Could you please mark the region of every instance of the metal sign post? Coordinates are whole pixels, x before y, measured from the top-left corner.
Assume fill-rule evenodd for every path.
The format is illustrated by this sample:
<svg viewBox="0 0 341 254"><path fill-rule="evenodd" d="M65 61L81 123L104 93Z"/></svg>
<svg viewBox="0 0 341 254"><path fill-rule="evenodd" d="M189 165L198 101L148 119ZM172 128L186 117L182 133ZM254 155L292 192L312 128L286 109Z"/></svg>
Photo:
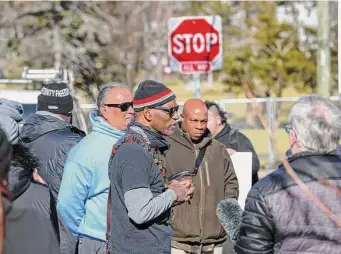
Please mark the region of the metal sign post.
<svg viewBox="0 0 341 254"><path fill-rule="evenodd" d="M194 73L193 76L194 92L194 96L195 98L199 98L201 97L200 94L200 78L199 74Z"/></svg>

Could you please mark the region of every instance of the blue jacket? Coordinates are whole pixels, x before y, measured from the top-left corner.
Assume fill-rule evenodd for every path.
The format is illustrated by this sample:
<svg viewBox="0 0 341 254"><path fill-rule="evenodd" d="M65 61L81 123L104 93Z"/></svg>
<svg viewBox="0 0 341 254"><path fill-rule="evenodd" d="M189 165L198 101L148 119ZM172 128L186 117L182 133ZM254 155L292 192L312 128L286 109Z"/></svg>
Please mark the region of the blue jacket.
<svg viewBox="0 0 341 254"><path fill-rule="evenodd" d="M58 197L57 209L64 222L73 234L87 237L99 240L105 241L108 192L110 183L108 176L108 166L112 148L115 143L124 135L124 132L113 128L94 112L90 112L90 118L92 125L92 132L78 143L69 153L64 169L63 179Z"/></svg>

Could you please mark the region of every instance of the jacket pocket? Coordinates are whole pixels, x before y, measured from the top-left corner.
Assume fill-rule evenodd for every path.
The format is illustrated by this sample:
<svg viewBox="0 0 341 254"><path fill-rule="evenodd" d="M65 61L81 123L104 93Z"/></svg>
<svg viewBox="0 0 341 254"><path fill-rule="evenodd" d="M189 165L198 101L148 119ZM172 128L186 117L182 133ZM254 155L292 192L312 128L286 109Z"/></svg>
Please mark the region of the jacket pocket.
<svg viewBox="0 0 341 254"><path fill-rule="evenodd" d="M180 239L186 240L188 238L200 237L200 230L198 212L198 205L195 205L194 200L191 200L190 203L185 202L187 203L182 204L179 206L174 207L173 216L172 229L173 227L173 237Z"/></svg>

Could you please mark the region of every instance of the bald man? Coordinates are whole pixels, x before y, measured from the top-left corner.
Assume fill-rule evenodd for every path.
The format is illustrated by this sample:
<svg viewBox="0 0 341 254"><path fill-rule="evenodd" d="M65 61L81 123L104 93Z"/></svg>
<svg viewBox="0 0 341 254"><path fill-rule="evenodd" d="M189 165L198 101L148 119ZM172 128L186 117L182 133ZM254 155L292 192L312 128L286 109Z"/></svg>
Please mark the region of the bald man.
<svg viewBox="0 0 341 254"><path fill-rule="evenodd" d="M208 116L208 110L204 102L198 99L189 99L185 104L181 115L182 121L179 127L169 139L170 149L166 156L167 171L169 175L177 173L184 170L192 170L200 153L205 149L205 153L200 165L197 175L193 177L193 181L195 188L193 197L190 202L174 208L174 219L172 225L173 230L172 249L172 254L197 253L212 253L217 254L222 253L222 246L227 238L226 234L219 221L216 215L216 208L218 203L222 200L228 198L238 198L238 181L230 158L225 146L218 141L212 138L207 126Z"/></svg>
<svg viewBox="0 0 341 254"><path fill-rule="evenodd" d="M91 253L105 253L106 247L106 223L108 192L109 188L108 167L112 146L125 134L125 130L130 122L134 114L132 101L133 97L131 92L126 85L119 83L111 83L101 87L97 100L97 109L90 113L90 119L92 123L92 132L70 151L65 165L63 178L58 198L57 209L63 221L73 234L79 237L78 254Z"/></svg>

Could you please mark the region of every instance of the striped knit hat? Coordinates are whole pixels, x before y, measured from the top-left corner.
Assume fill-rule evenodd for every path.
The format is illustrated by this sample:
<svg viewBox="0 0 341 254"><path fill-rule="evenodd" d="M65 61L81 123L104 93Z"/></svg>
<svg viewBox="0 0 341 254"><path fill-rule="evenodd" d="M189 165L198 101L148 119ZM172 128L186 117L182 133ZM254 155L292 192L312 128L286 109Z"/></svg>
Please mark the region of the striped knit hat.
<svg viewBox="0 0 341 254"><path fill-rule="evenodd" d="M152 80L146 80L139 84L139 85L134 95L133 104L133 105L135 112L141 111L146 107L151 108L163 105L170 101L174 100L176 97L174 93L168 88L163 84Z"/></svg>

